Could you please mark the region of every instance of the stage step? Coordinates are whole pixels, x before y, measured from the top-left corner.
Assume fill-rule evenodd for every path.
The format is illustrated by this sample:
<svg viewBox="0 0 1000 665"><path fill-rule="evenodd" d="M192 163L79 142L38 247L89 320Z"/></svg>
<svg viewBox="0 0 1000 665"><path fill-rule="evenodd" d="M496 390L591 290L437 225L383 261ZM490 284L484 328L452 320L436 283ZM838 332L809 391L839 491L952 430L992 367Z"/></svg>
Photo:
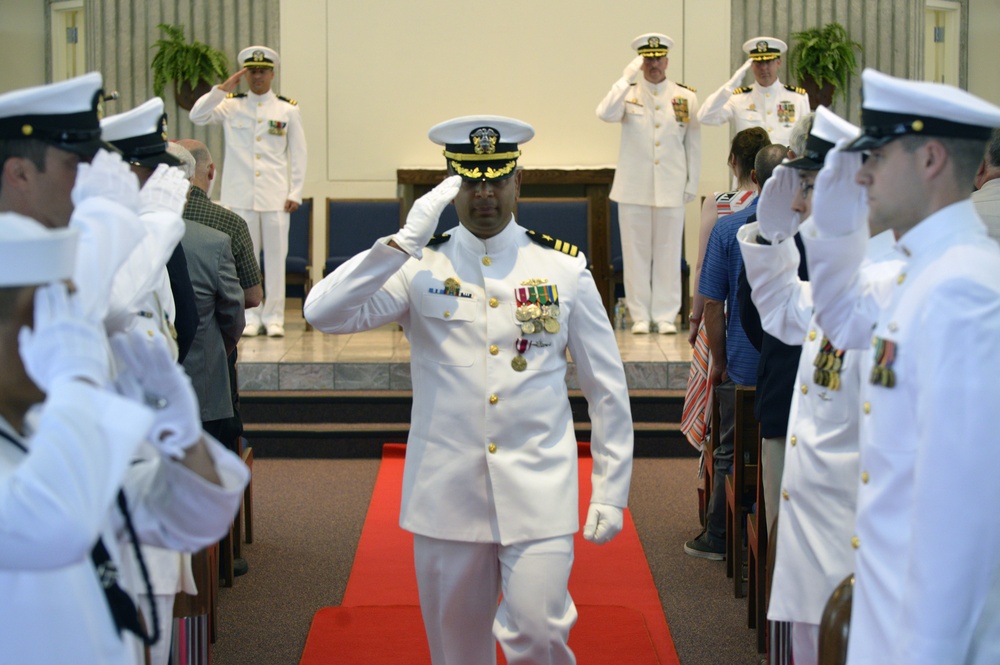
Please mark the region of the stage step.
<svg viewBox="0 0 1000 665"><path fill-rule="evenodd" d="M254 447L254 457L324 458L379 457L383 442L406 442L413 394L408 391L241 391L241 408L246 436ZM653 457L693 456L697 454L679 431L684 392L675 390L634 390L629 393L635 432L635 455ZM569 392L578 440L589 442L591 431L586 401L579 390Z"/></svg>

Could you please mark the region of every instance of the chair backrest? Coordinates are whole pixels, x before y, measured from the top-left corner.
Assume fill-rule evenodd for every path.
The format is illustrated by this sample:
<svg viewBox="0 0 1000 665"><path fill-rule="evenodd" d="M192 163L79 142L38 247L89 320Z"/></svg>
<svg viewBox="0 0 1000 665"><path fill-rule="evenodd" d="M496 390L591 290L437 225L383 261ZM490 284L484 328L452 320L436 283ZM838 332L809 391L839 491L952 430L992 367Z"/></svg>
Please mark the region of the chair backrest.
<svg viewBox="0 0 1000 665"><path fill-rule="evenodd" d="M308 269L312 262L311 239L313 212L313 198L304 198L296 211L290 214L288 250L286 265L286 270L290 272L297 272Z"/></svg>
<svg viewBox="0 0 1000 665"><path fill-rule="evenodd" d="M343 199L327 198L328 251L324 274L327 274L358 253L371 248L378 238L394 234L399 230L401 221L401 209L399 199Z"/></svg>
<svg viewBox="0 0 1000 665"><path fill-rule="evenodd" d="M516 216L518 223L523 227L575 245L586 255L588 247L588 237L589 203L587 198L522 198L517 202Z"/></svg>

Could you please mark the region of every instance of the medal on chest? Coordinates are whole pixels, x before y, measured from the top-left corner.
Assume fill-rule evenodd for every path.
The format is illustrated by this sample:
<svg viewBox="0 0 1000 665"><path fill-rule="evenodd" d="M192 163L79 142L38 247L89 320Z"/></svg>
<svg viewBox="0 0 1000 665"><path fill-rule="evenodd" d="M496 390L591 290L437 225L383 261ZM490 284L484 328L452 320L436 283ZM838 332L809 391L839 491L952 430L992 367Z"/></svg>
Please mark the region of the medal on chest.
<svg viewBox="0 0 1000 665"><path fill-rule="evenodd" d="M874 359L875 361L870 378L870 382L874 385L880 385L887 388L892 388L895 384L895 375L893 367L897 353L897 346L895 342L880 337L876 337L873 342L874 348Z"/></svg>
<svg viewBox="0 0 1000 665"><path fill-rule="evenodd" d="M679 123L685 123L689 122L689 108L688 99L684 97L678 96L672 98L672 105L675 116L675 120Z"/></svg>
<svg viewBox="0 0 1000 665"><path fill-rule="evenodd" d="M268 132L269 134L282 136L286 134L287 128L287 122L276 121L271 119L268 123Z"/></svg>
<svg viewBox="0 0 1000 665"><path fill-rule="evenodd" d="M814 360L814 384L836 391L840 389L841 382L840 372L843 366L844 351L833 346L828 338L824 336L821 347Z"/></svg>
<svg viewBox="0 0 1000 665"><path fill-rule="evenodd" d="M790 101L779 101L777 105L777 114L779 122L788 125L795 123L796 119L795 108L795 103Z"/></svg>
<svg viewBox="0 0 1000 665"><path fill-rule="evenodd" d="M558 301L558 287L553 284L547 284L545 279L532 279L522 282L521 286L515 289L515 300L517 304L515 318L522 336L515 340L514 347L517 353L511 364L515 371L524 371L528 365L524 354L532 345L543 346L536 341L527 339L524 337L544 332L552 334L558 333L561 327L559 320L560 308Z"/></svg>

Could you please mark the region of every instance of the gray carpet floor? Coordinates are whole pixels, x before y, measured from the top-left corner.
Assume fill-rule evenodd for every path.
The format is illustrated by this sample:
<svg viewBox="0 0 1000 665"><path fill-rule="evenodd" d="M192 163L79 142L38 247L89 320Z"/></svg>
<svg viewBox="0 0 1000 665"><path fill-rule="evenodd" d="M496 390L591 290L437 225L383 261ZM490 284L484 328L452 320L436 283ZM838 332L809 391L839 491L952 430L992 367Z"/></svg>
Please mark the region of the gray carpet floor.
<svg viewBox="0 0 1000 665"><path fill-rule="evenodd" d="M378 469L379 460L363 459L340 460L324 459L296 460L259 459L254 462L254 543L242 547L250 568L248 575L237 578L233 587L220 589L218 635L212 651L212 665L281 665L298 663L313 614L320 608L341 603ZM746 600L733 598L732 581L725 576L725 563L698 560L682 553L683 542L697 534L696 459L644 459L635 460L630 505L682 665L758 665L754 632L746 628Z"/></svg>

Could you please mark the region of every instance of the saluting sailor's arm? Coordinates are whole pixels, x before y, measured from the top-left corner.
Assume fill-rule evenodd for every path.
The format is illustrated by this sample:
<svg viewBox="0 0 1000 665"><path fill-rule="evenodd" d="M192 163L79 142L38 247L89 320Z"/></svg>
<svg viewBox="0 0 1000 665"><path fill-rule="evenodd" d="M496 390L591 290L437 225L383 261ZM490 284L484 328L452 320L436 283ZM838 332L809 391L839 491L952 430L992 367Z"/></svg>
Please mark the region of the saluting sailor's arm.
<svg viewBox="0 0 1000 665"><path fill-rule="evenodd" d="M731 79L706 99L704 104L698 112L697 117L701 123L709 125L720 125L730 121L734 114L734 109L729 103L735 90L739 87L746 73L750 68L752 61L748 59L735 73Z"/></svg>
<svg viewBox="0 0 1000 665"><path fill-rule="evenodd" d="M763 330L786 344L795 345L800 344L807 331L812 313L812 295L809 282L800 281L798 274L800 256L793 238L787 238L771 245L759 244L757 240L759 227L757 221L741 227L737 235L749 284L752 288L751 298L758 310Z"/></svg>
<svg viewBox="0 0 1000 665"><path fill-rule="evenodd" d="M614 83L609 91L596 109L596 116L606 122L620 122L624 115L626 98L633 89L633 84L641 68L642 62L642 56L638 56L623 70L623 76Z"/></svg>
<svg viewBox="0 0 1000 665"><path fill-rule="evenodd" d="M195 102L189 113L189 117L192 123L196 125L216 124L221 122L226 115L225 106L220 103L226 99L227 95L235 91L240 79L247 73L247 69L243 68L234 74L224 82L214 87Z"/></svg>

